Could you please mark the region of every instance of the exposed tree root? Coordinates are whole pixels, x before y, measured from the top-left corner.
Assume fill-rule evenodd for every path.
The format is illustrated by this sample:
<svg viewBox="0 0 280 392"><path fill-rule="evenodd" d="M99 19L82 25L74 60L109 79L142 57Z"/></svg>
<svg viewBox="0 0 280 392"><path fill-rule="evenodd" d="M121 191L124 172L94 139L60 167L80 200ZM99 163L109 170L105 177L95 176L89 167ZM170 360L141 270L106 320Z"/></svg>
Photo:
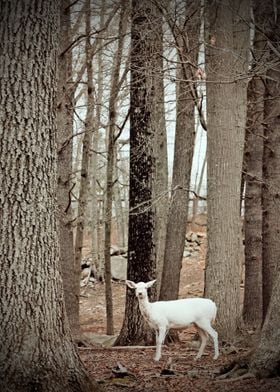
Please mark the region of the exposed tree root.
<svg viewBox="0 0 280 392"><path fill-rule="evenodd" d="M216 378L217 382L237 381L249 378L255 378L255 375L249 371L248 362L248 354L244 357L236 360L223 368L221 372L221 375Z"/></svg>
<svg viewBox="0 0 280 392"><path fill-rule="evenodd" d="M219 378L215 381L218 382L230 382L240 381L246 379L250 379L255 378L255 375L251 373L246 371L245 373L238 376L238 372L235 373L233 377L233 375L228 377L229 378L222 378L224 379ZM240 372L243 373L243 372L244 371Z"/></svg>

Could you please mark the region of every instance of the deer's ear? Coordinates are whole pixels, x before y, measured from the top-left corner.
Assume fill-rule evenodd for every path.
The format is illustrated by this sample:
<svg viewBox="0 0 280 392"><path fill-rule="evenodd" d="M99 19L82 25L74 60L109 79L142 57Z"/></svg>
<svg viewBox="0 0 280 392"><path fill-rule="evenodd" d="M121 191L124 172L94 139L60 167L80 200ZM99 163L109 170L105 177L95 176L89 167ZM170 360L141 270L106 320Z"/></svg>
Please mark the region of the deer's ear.
<svg viewBox="0 0 280 392"><path fill-rule="evenodd" d="M153 280L151 281L150 281L146 283L146 287L149 288L153 286L153 285L156 281L157 280Z"/></svg>
<svg viewBox="0 0 280 392"><path fill-rule="evenodd" d="M125 282L128 287L132 289L135 289L136 287L136 285L133 281L127 280Z"/></svg>

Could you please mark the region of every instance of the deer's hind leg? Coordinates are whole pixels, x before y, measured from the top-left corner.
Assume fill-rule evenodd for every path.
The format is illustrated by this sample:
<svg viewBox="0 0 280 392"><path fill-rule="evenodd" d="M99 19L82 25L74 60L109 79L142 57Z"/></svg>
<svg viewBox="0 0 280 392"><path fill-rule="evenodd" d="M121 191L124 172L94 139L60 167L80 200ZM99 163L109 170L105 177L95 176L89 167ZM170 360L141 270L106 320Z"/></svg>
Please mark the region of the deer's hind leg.
<svg viewBox="0 0 280 392"><path fill-rule="evenodd" d="M198 353L195 358L196 360L200 358L203 354L207 343L208 337L208 333L199 327L198 325L194 324L195 327L197 332L199 335L201 342L201 344Z"/></svg>

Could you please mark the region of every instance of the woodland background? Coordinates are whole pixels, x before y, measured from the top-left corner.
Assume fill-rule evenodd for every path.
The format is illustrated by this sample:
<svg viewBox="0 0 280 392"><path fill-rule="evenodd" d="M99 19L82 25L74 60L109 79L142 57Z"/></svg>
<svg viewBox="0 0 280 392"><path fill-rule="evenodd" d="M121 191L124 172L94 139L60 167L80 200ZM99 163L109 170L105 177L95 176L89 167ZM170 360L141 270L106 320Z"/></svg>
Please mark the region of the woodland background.
<svg viewBox="0 0 280 392"><path fill-rule="evenodd" d="M1 296L0 391L91 391L100 389L100 365L133 358L139 366L136 379L145 380L141 370L148 366L156 371L149 385L125 385L132 390L161 390L162 385L159 370L171 364L152 365L151 353L143 347L154 343L154 336L141 317L134 292L117 290L111 274L112 253L125 254L127 261L127 278L136 282L157 279L157 287L151 290L151 300L168 300L187 295L204 295L215 300L219 310L216 325L223 354L220 365L230 358L235 362L221 371L233 370L227 377L238 378L238 388L277 388L279 384L280 338L279 320L280 278L279 271L280 249L279 193L280 175L280 46L279 1L239 0L165 0L119 0L48 0L1 0L0 5L0 98L1 102L0 121L1 190L0 195L0 284ZM86 344L79 322L85 315L79 312L80 303L91 289L104 296L106 335L118 334L114 349L93 350L87 354L77 346ZM201 365L194 365L186 348L185 360L165 384L166 389L207 388L221 370L207 358ZM181 272L189 274L190 282L197 266L192 263L186 273L184 253L189 231L197 231L196 222L202 216L207 218L207 230L203 230L203 247L191 260L201 260L199 289L185 291ZM167 337L175 342L176 354L173 345L166 349L170 357L182 354L177 334ZM120 354L123 346L141 346L140 350L128 348L125 357ZM193 368L197 384L192 383L188 368ZM233 359L226 348L238 346ZM91 307L93 326L98 309ZM120 311L119 295L126 295ZM105 385L106 389L126 387ZM215 382L212 390L220 390ZM191 340L187 333L182 340Z"/></svg>

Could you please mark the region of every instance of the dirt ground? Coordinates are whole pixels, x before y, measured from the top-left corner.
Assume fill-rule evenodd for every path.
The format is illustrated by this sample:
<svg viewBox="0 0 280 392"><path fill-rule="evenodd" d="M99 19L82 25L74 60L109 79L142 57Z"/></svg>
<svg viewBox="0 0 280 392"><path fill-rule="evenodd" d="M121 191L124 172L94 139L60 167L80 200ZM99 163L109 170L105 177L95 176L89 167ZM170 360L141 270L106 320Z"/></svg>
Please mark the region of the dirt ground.
<svg viewBox="0 0 280 392"><path fill-rule="evenodd" d="M160 362L154 362L153 357L155 348L151 347L106 347L94 344L79 348L80 355L90 375L99 382L104 391L151 392L163 392L167 391L178 392L184 391L199 392L209 391L222 392L268 392L280 392L280 379L257 380L253 379L235 380L220 380L216 377L220 375L222 368L240 356L245 355L248 350L248 344L238 344L234 347L221 346L219 360L213 361L213 344L209 342L202 359L194 362L194 357L197 352L199 343L195 340L195 331L191 328L180 333L180 342L175 344L163 347L163 354ZM92 333L104 335L106 331L105 306L105 289L103 283L97 283L92 287L82 288L80 302L80 317L82 331L88 334ZM203 291L203 285L205 250L205 245L203 242L198 256L184 258L181 275L180 290L180 297L201 296ZM125 284L119 283L113 283L114 326L116 336L121 328L124 314L125 292ZM172 374L166 374L167 363L171 364ZM119 365L126 367L127 373L120 373Z"/></svg>

